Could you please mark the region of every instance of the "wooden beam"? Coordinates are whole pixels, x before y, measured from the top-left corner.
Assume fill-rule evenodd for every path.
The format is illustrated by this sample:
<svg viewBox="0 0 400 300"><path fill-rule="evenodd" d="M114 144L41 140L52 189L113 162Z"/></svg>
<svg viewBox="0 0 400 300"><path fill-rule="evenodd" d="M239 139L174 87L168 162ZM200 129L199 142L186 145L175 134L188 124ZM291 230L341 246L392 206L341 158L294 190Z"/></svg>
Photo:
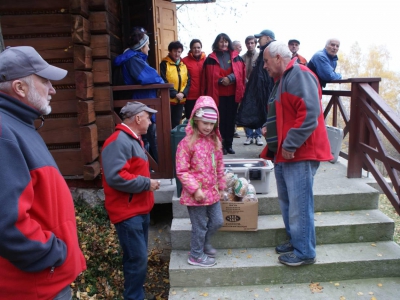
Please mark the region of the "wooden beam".
<svg viewBox="0 0 400 300"><path fill-rule="evenodd" d="M74 45L74 69L77 70L90 70L92 67L92 49L89 47L82 45Z"/></svg>
<svg viewBox="0 0 400 300"><path fill-rule="evenodd" d="M79 101L78 104L78 125L82 126L85 125L93 123L96 119L96 115L94 109L94 103L93 99L88 101Z"/></svg>
<svg viewBox="0 0 400 300"><path fill-rule="evenodd" d="M61 12L67 12L70 4L69 0L59 0L55 1L43 0L35 0L33 5L33 0L19 0L15 1L0 1L0 12L9 12L30 11L34 10L37 11L44 10L46 11L57 10Z"/></svg>
<svg viewBox="0 0 400 300"><path fill-rule="evenodd" d="M94 34L112 34L117 36L121 36L120 22L111 14L105 11L101 11L97 12L91 12L89 18L91 26L91 33Z"/></svg>
<svg viewBox="0 0 400 300"><path fill-rule="evenodd" d="M114 121L112 115L101 115L96 117L96 123L98 131L98 141L100 142L104 142L114 131L115 126Z"/></svg>
<svg viewBox="0 0 400 300"><path fill-rule="evenodd" d="M55 160L60 171L63 176L70 176L74 175L75 176L83 174L83 167L84 163L83 162L81 153L81 149L63 149L61 150L51 150L50 152Z"/></svg>
<svg viewBox="0 0 400 300"><path fill-rule="evenodd" d="M2 29L4 38L7 39L7 35L19 35L23 36L32 35L39 35L53 34L57 35L64 34L71 34L71 15L63 14L39 14L35 15L2 15Z"/></svg>
<svg viewBox="0 0 400 300"><path fill-rule="evenodd" d="M115 16L120 16L120 1L110 0L89 0L89 6L90 10L95 11L107 11L114 15Z"/></svg>
<svg viewBox="0 0 400 300"><path fill-rule="evenodd" d="M93 98L93 74L90 72L79 71L75 71L75 79L76 93L76 97L80 99L85 100Z"/></svg>
<svg viewBox="0 0 400 300"><path fill-rule="evenodd" d="M80 140L82 158L85 164L86 163L90 163L96 160L99 156L98 140L97 127L95 124L92 124L88 126L81 126L80 129Z"/></svg>
<svg viewBox="0 0 400 300"><path fill-rule="evenodd" d="M92 67L93 75L93 80L94 84L109 84L109 86L112 82L111 77L112 77L111 70L111 61L107 59L103 59L99 60L95 60L93 63L93 69Z"/></svg>
<svg viewBox="0 0 400 300"><path fill-rule="evenodd" d="M56 95L52 96L52 100L51 100L50 104L52 108L52 114L58 114L62 113L64 114L77 113L77 108L78 100L76 97L76 93L75 89L57 89L56 91Z"/></svg>
<svg viewBox="0 0 400 300"><path fill-rule="evenodd" d="M112 90L110 86L106 86L102 87L95 87L94 90L94 97L93 97L95 109L96 112L111 112L113 109L113 99Z"/></svg>
<svg viewBox="0 0 400 300"><path fill-rule="evenodd" d="M84 16L86 18L88 18L89 14L88 1L86 0L70 0L70 13L72 14L76 14Z"/></svg>
<svg viewBox="0 0 400 300"><path fill-rule="evenodd" d="M90 43L90 24L89 20L81 16L77 15L72 15L72 24L71 28L72 34L72 39L74 43L78 44L89 45Z"/></svg>
<svg viewBox="0 0 400 300"><path fill-rule="evenodd" d="M93 58L97 59L98 58L105 58L110 59L111 57L110 39L110 35L106 34L103 34L99 35L92 35L91 39L91 43L90 46L92 50L92 54Z"/></svg>
<svg viewBox="0 0 400 300"><path fill-rule="evenodd" d="M46 118L44 124L44 126L38 130L39 134L40 134L47 145L57 144L80 143L79 132L79 127L77 122L77 118ZM41 120L36 120L34 124L36 128L41 125Z"/></svg>
<svg viewBox="0 0 400 300"><path fill-rule="evenodd" d="M75 84L75 72L73 63L53 63L51 64L62 69L67 70L68 73L67 74L62 80L56 81L52 81L52 84L58 86L74 86Z"/></svg>
<svg viewBox="0 0 400 300"><path fill-rule="evenodd" d="M53 37L51 38L39 38L17 39L11 39L5 40L5 45L11 47L24 45L25 46L31 46L46 60L69 59L73 57L73 45L71 37Z"/></svg>
<svg viewBox="0 0 400 300"><path fill-rule="evenodd" d="M87 164L83 166L83 174L84 180L94 180L99 174L100 176L101 166L99 161L96 161L90 164Z"/></svg>

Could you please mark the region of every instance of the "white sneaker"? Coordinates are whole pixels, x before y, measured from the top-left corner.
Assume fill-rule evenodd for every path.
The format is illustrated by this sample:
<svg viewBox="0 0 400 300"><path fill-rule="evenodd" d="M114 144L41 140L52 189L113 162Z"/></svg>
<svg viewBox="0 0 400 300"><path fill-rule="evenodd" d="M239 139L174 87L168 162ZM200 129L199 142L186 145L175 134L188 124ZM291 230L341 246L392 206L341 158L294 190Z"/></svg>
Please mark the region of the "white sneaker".
<svg viewBox="0 0 400 300"><path fill-rule="evenodd" d="M256 144L259 146L263 146L263 142L261 137L257 137L256 140Z"/></svg>
<svg viewBox="0 0 400 300"><path fill-rule="evenodd" d="M244 143L244 145L249 145L253 143L253 139L250 137L248 137Z"/></svg>

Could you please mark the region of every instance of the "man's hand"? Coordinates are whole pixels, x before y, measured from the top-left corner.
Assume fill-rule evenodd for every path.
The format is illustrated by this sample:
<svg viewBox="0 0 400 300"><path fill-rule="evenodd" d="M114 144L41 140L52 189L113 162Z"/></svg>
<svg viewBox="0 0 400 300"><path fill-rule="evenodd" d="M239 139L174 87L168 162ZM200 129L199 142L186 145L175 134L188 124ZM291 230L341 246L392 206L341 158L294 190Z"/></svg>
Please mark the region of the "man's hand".
<svg viewBox="0 0 400 300"><path fill-rule="evenodd" d="M194 196L195 200L199 202L204 200L205 198L205 196L202 190L199 187L199 190L198 188L194 194Z"/></svg>
<svg viewBox="0 0 400 300"><path fill-rule="evenodd" d="M160 182L161 181L157 180L150 179L150 188L149 190L153 192L156 190L158 190L160 187Z"/></svg>
<svg viewBox="0 0 400 300"><path fill-rule="evenodd" d="M282 149L282 154L283 158L288 159L289 159L289 160L294 158L294 153L296 152L290 152L286 150L283 147Z"/></svg>
<svg viewBox="0 0 400 300"><path fill-rule="evenodd" d="M178 93L176 96L176 98L180 101L182 101L183 97L184 99L184 94L182 93Z"/></svg>
<svg viewBox="0 0 400 300"><path fill-rule="evenodd" d="M262 127L261 130L262 135L265 137L266 137L267 129L266 127Z"/></svg>
<svg viewBox="0 0 400 300"><path fill-rule="evenodd" d="M230 83L230 81L228 77L223 77L222 79L222 83L224 86L228 86Z"/></svg>

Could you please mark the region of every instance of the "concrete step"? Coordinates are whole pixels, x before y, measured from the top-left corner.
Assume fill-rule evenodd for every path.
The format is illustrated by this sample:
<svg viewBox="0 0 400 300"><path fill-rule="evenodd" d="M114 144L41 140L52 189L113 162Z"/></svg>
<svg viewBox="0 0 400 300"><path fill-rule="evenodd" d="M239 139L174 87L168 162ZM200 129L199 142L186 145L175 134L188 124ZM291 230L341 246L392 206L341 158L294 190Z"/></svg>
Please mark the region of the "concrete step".
<svg viewBox="0 0 400 300"><path fill-rule="evenodd" d="M196 287L199 289L211 287L260 285L323 282L373 278L377 276L382 277L400 277L400 246L390 240L385 242L365 243L331 244L317 246L317 262L312 265L297 267L289 267L278 263L278 256L275 252L273 247L264 248L222 249L218 253L216 266L208 268L193 266L187 263L188 252L184 250L172 250L169 269L171 290L178 288Z"/></svg>
<svg viewBox="0 0 400 300"><path fill-rule="evenodd" d="M394 231L394 221L378 210L359 210L361 211L324 212L315 214L315 221L317 240L317 244L348 243L382 241L392 240ZM215 248L250 248L273 247L279 244L286 239L286 235L283 222L281 215L266 215L258 217L258 231L254 232L242 232L218 231L213 238L212 243ZM174 218L171 227L171 237L172 249L190 249L190 244L191 226L189 218L184 218L178 219Z"/></svg>
<svg viewBox="0 0 400 300"><path fill-rule="evenodd" d="M389 278L377 278L353 280L344 280L336 281L294 284L285 284L246 286L208 287L182 288L171 288L168 300L186 300L191 299L196 300L200 299L221 300L250 300L248 299L261 300L271 299L278 300L319 300L346 299L369 300L373 299L388 300L398 299L399 295L400 277L393 277Z"/></svg>

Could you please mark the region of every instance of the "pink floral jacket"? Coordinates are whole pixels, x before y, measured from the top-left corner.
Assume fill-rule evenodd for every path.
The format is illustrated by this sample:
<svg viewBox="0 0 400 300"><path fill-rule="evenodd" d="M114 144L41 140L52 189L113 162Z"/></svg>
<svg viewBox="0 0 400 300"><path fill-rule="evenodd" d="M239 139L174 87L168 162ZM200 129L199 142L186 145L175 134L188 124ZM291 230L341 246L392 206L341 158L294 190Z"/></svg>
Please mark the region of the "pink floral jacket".
<svg viewBox="0 0 400 300"><path fill-rule="evenodd" d="M181 204L191 206L200 206L213 204L219 201L220 197L220 193L225 187L223 156L222 149L215 149L215 145L211 135L207 136L200 134L197 140L190 147L189 144L192 133L193 135L192 119L196 110L202 107L210 107L218 111L214 101L211 97L201 95L198 99L192 113L190 121L186 127L186 137L178 144L176 156L176 172L178 177L182 184L182 191L180 201ZM200 187L205 195L205 200L199 202L194 199L194 193ZM218 138L221 140L218 126L213 134L217 134Z"/></svg>

